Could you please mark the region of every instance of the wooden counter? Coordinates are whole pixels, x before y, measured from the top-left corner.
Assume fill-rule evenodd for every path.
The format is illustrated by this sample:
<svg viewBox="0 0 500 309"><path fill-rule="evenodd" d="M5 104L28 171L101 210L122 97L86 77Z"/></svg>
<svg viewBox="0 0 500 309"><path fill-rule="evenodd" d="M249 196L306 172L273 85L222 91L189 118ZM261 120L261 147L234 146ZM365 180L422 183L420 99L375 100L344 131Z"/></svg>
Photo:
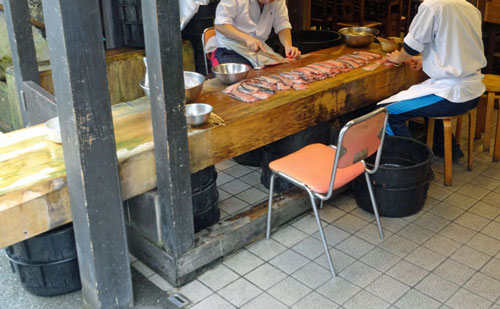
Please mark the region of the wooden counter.
<svg viewBox="0 0 500 309"><path fill-rule="evenodd" d="M209 166L290 135L318 123L378 101L424 79L424 75L410 70L405 66L391 68L381 67L371 72L359 69L328 79L310 84L308 90L279 92L267 100L249 104L232 99L220 91L225 88L216 80L207 81L199 101L210 103L214 108L214 112L225 120L225 126L206 125L200 128L189 129L188 134L191 171L195 172ZM71 221L71 214L61 145L48 141L43 126L36 126L6 134L0 140L0 236L0 248L26 239ZM124 200L156 188L156 179L150 115L147 97L130 102L114 105L113 118L121 180L122 196ZM335 58L355 50L341 46L313 53L296 62L250 73L257 75L269 75L323 60ZM378 44L372 44L372 51L377 51Z"/></svg>

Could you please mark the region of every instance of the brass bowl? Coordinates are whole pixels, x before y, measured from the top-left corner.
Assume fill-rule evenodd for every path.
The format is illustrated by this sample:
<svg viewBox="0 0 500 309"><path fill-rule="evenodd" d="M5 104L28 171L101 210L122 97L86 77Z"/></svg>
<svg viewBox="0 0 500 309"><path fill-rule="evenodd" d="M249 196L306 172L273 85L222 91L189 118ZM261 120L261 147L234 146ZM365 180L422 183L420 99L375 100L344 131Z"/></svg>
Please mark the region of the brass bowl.
<svg viewBox="0 0 500 309"><path fill-rule="evenodd" d="M379 30L374 28L360 27L347 27L339 30L339 32L343 37L346 44L351 47L366 47L373 43L376 35L378 36Z"/></svg>

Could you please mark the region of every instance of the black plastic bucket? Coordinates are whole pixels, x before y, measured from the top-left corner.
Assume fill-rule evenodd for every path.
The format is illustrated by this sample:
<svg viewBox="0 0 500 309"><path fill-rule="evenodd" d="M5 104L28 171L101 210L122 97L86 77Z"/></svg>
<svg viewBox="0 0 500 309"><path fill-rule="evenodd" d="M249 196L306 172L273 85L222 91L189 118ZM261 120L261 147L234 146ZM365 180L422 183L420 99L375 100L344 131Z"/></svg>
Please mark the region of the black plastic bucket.
<svg viewBox="0 0 500 309"><path fill-rule="evenodd" d="M196 233L201 230L218 222L220 218L220 211L218 207L218 200L219 194L216 183L217 174L215 166L211 166L191 175L192 198L194 227Z"/></svg>
<svg viewBox="0 0 500 309"><path fill-rule="evenodd" d="M6 254L11 263L13 271L18 273L22 285L30 292L36 295L43 296L53 296L60 295L81 289L81 284L78 265L76 247L74 236L73 225L69 224L56 229L34 237L6 248Z"/></svg>
<svg viewBox="0 0 500 309"><path fill-rule="evenodd" d="M328 144L330 139L330 126L326 123L322 123L304 130L262 147L263 151L262 167L261 182L265 187L269 189L270 183L271 172L269 168L269 163L274 160L278 159L294 152L309 144L318 143ZM275 193L283 192L295 186L282 178L275 178L274 189Z"/></svg>
<svg viewBox="0 0 500 309"><path fill-rule="evenodd" d="M420 142L410 138L391 136L386 136L384 142L383 150L379 168L376 173L370 176L372 183L380 216L391 217L402 217L411 215L416 213L423 208L427 195L429 184L433 177L431 166L432 151L428 146ZM364 174L353 180L353 189L357 205L366 211L373 212L370 198ZM366 161L373 163L375 158L373 156Z"/></svg>
<svg viewBox="0 0 500 309"><path fill-rule="evenodd" d="M338 32L326 30L302 30L298 31L292 31L292 40L294 45L304 54L319 50L336 46L342 43L342 37ZM284 49L279 40L279 36L273 36L267 41L268 45L274 49L278 53L284 54Z"/></svg>

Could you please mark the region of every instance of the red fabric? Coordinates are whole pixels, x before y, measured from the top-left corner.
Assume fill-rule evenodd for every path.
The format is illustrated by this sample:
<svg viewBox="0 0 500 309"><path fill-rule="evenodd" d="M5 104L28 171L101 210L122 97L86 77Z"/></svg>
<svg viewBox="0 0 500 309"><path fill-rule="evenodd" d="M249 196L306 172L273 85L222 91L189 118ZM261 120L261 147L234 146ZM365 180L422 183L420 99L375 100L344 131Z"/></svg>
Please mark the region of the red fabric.
<svg viewBox="0 0 500 309"><path fill-rule="evenodd" d="M213 52L208 54L208 59L211 61L212 67L215 67L219 65L219 61L216 59L215 54L216 50Z"/></svg>

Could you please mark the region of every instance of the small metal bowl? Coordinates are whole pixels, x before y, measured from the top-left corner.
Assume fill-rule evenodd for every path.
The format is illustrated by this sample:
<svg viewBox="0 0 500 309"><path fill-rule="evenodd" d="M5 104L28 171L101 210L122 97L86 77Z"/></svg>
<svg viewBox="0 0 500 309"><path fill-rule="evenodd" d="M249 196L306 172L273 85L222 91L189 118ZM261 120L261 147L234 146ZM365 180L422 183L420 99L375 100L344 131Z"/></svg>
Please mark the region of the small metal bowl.
<svg viewBox="0 0 500 309"><path fill-rule="evenodd" d="M212 67L212 71L220 82L227 85L230 85L240 81L246 78L251 67L245 64L235 63L224 63L226 64L221 64L213 68Z"/></svg>
<svg viewBox="0 0 500 309"><path fill-rule="evenodd" d="M188 125L194 126L198 126L204 124L208 121L213 108L211 105L202 103L194 103L186 105L185 114Z"/></svg>
<svg viewBox="0 0 500 309"><path fill-rule="evenodd" d="M55 117L45 122L45 128L47 132L47 138L53 142L61 144L62 142L60 127L58 117Z"/></svg>
<svg viewBox="0 0 500 309"><path fill-rule="evenodd" d="M203 75L196 72L184 71L185 95L185 103L190 103L195 102L198 98L201 92L203 87L203 83L204 83L206 79ZM148 97L150 96L150 88L145 86L145 80L142 80L139 84L140 86Z"/></svg>
<svg viewBox="0 0 500 309"><path fill-rule="evenodd" d="M376 35L378 36L379 30L374 28L360 27L347 27L339 30L339 32L343 37L346 44L351 47L366 47L373 43Z"/></svg>
<svg viewBox="0 0 500 309"><path fill-rule="evenodd" d="M384 40L385 39L380 39L378 40L380 44L381 48L382 51L387 53L390 52L401 49L403 45L403 39L402 39L398 37L388 37Z"/></svg>

